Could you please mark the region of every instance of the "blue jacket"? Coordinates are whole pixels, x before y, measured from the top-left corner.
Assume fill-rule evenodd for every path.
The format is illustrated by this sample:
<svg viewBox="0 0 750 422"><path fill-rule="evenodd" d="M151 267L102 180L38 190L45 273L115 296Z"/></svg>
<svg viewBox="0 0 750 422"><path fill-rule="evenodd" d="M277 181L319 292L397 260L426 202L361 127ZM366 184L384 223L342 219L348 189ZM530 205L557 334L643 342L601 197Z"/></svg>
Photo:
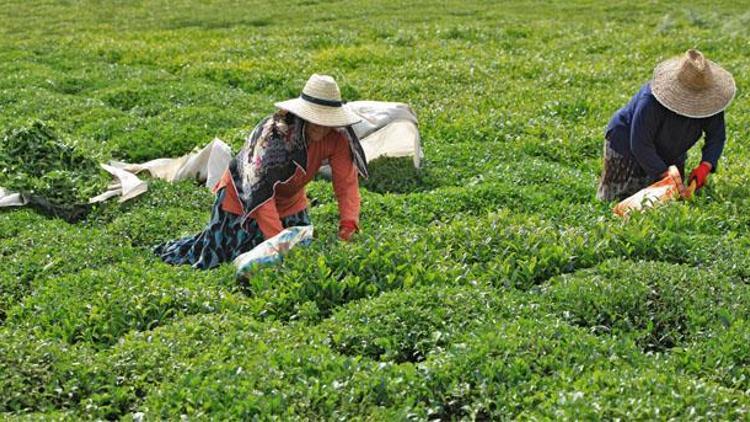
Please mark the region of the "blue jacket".
<svg viewBox="0 0 750 422"><path fill-rule="evenodd" d="M657 176L667 170L669 165L683 166L687 156L687 152L705 132L705 140L702 152L702 160L711 163L713 172L716 169L726 141L724 111L706 118L691 118L680 115L668 109L659 103L651 92L650 84L645 84L627 105L616 112L608 124L605 135L615 151L626 156L634 157L647 175Z"/></svg>

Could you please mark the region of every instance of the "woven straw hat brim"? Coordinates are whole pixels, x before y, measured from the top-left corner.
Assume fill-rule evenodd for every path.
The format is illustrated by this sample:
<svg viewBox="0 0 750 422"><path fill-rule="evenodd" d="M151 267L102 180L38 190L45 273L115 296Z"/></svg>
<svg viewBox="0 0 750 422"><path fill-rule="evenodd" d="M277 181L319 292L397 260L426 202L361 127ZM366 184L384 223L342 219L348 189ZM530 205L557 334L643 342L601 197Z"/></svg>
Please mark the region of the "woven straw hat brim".
<svg viewBox="0 0 750 422"><path fill-rule="evenodd" d="M668 109L683 116L694 118L705 118L716 114L726 109L734 97L736 90L735 82L731 74L720 66L708 60L705 61L710 67L712 76L711 83L704 88L699 90L686 86L677 78L682 62L681 56L661 62L654 70L654 76L651 86L652 93L659 102Z"/></svg>
<svg viewBox="0 0 750 422"><path fill-rule="evenodd" d="M290 112L305 120L322 126L335 127L341 127L353 125L362 119L347 109L345 105L341 107L333 107L315 104L307 101L301 98L297 98L289 100L275 103L276 107Z"/></svg>

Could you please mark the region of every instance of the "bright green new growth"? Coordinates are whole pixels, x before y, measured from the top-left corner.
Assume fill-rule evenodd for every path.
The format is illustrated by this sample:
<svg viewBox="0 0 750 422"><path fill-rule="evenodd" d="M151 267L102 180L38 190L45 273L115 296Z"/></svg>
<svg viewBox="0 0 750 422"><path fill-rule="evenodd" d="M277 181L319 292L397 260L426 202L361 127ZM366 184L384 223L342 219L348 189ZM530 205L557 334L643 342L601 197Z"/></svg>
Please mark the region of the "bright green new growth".
<svg viewBox="0 0 750 422"><path fill-rule="evenodd" d="M123 204L105 203L77 225L45 217L30 209L0 210L0 417L46 419L159 419L399 420L744 419L750 410L750 303L750 152L747 141L750 113L744 87L750 86L750 63L746 58L750 28L747 2L526 2L422 1L402 2L290 0L280 8L276 2L196 1L84 2L13 1L0 9L0 130L11 130L41 119L97 163L114 159L131 162L182 155L218 136L238 150L249 130L281 100L296 96L312 72L335 75L346 100L406 101L418 114L426 157L422 171L413 171L407 159L373 162L371 180L362 182L362 232L352 245L336 242L337 208L330 181L313 181L308 188L316 238L311 246L293 250L281 265L262 269L247 283L236 283L231 264L206 272L163 264L150 250L158 242L196 233L205 226L214 196L194 183L151 182L148 194ZM727 114L727 151L702 196L621 221L594 199L605 122L649 78L656 62L694 46L733 73L740 89ZM689 165L698 161L700 143L690 154Z"/></svg>
<svg viewBox="0 0 750 422"><path fill-rule="evenodd" d="M49 127L40 121L34 121L27 125L7 130L0 143L0 186L11 191L40 196L55 204L64 205L87 203L88 199L102 192L107 184L107 174L103 172L90 153L73 143L64 141Z"/></svg>

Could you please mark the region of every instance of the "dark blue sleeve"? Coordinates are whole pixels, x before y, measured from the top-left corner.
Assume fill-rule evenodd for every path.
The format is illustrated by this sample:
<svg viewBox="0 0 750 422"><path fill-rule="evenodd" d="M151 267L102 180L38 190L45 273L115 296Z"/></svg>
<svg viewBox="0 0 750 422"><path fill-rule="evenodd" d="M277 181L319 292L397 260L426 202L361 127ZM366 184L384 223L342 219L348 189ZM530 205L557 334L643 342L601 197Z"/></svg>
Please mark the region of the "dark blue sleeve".
<svg viewBox="0 0 750 422"><path fill-rule="evenodd" d="M633 155L644 170L651 176L658 176L668 170L668 167L664 161L657 153L655 144L655 140L659 124L663 117L662 112L653 98L646 97L636 104L631 123L630 134L630 148Z"/></svg>
<svg viewBox="0 0 750 422"><path fill-rule="evenodd" d="M717 170L718 165L718 161L723 151L726 139L726 134L724 112L722 112L708 119L705 129L704 127L705 138L704 145L702 149L702 160L711 163L712 167L712 172Z"/></svg>

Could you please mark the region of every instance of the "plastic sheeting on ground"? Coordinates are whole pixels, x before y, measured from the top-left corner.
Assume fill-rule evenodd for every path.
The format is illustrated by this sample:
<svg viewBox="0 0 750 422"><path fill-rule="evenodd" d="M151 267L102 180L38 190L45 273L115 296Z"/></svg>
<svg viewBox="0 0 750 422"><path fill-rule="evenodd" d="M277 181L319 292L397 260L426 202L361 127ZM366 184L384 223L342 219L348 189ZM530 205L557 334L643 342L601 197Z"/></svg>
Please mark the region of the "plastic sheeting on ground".
<svg viewBox="0 0 750 422"><path fill-rule="evenodd" d="M28 202L21 194L9 191L1 187L0 188L0 207L7 207L22 206L27 204Z"/></svg>
<svg viewBox="0 0 750 422"><path fill-rule="evenodd" d="M421 144L421 139L416 115L408 105L403 103L367 101L356 101L345 104L354 113L363 119L352 127L359 139L368 162L383 157L412 157L415 168L420 168L424 156ZM320 172L325 178L331 179L330 165L321 166Z"/></svg>
<svg viewBox="0 0 750 422"><path fill-rule="evenodd" d="M195 180L204 183L206 187L212 188L220 179L233 157L232 149L220 139L216 138L198 151L176 158L162 158L139 164L130 164L116 161L110 162L111 166L133 174L137 174L146 171L154 178L172 182L183 180Z"/></svg>
<svg viewBox="0 0 750 422"><path fill-rule="evenodd" d="M349 109L363 119L352 127L360 139L368 161L383 157L404 157L413 156L415 168L420 167L423 154L419 132L417 127L418 123L416 115L408 105L403 103L367 101L356 101L345 104Z"/></svg>
<svg viewBox="0 0 750 422"><path fill-rule="evenodd" d="M227 144L217 138L199 150L190 153L178 158L162 158L139 164L131 164L113 161L108 164L100 164L102 168L113 176L113 181L108 186L106 191L88 200L90 204L102 202L114 197L119 197L119 202L124 202L148 191L148 184L136 175L142 172L148 172L152 177L172 182L183 180L196 180L205 184L209 188L214 186L221 176L233 157L231 149ZM0 207L19 206L27 205L28 201L23 195L0 188Z"/></svg>

